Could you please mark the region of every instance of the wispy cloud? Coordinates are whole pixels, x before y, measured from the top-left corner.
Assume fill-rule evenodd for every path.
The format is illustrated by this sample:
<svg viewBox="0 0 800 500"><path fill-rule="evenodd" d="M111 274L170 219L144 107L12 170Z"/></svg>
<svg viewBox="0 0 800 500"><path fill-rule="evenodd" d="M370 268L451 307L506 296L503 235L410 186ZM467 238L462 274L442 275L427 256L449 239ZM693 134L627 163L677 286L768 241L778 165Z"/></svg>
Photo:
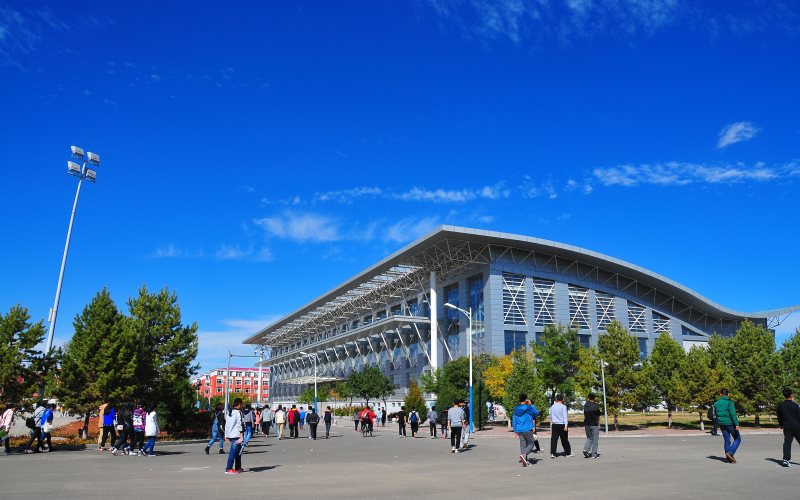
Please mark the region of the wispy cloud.
<svg viewBox="0 0 800 500"><path fill-rule="evenodd" d="M343 238L340 232L340 223L332 217L310 212L297 212L288 210L276 215L254 220L253 222L271 236L303 242L328 242L337 241Z"/></svg>
<svg viewBox="0 0 800 500"><path fill-rule="evenodd" d="M427 217L421 218L409 217L401 220L392 225L387 228L384 236L384 240L397 243L403 243L412 241L434 230L439 224L437 217Z"/></svg>
<svg viewBox="0 0 800 500"><path fill-rule="evenodd" d="M501 182L493 186L486 186L476 189L463 189L455 190L439 188L437 189L430 189L415 187L405 192L390 195L392 198L404 201L418 201L440 203L463 203L479 199L495 200L509 197L511 193L510 189L505 188Z"/></svg>
<svg viewBox="0 0 800 500"><path fill-rule="evenodd" d="M242 345L243 341L265 327L281 318L283 315L275 314L255 319L225 319L217 322L217 327L212 329L205 329L202 324L198 331L199 347L197 361L201 366L201 370L205 371L225 366L227 359L227 350L249 354L253 352L247 347ZM253 366L254 362L245 362L246 365Z"/></svg>
<svg viewBox="0 0 800 500"><path fill-rule="evenodd" d="M595 179L605 186L625 186L630 187L640 185L680 186L684 185L702 183L718 184L750 181L763 182L792 177L798 175L797 159L787 164L771 167L758 163L753 166L748 166L743 164L723 165L712 165L677 162L671 162L654 164L622 165L609 168L597 168L592 171Z"/></svg>
<svg viewBox="0 0 800 500"><path fill-rule="evenodd" d="M274 260L274 257L271 251L268 247L263 246L256 250L252 245L248 246L247 248L243 248L238 245L232 245L222 244L215 253L215 257L220 260L247 260L267 262Z"/></svg>
<svg viewBox="0 0 800 500"><path fill-rule="evenodd" d="M384 193L382 189L378 187L357 187L347 189L330 191L322 193L318 193L313 197L314 202L336 202L344 204L348 204L358 199L369 198L374 198L381 197Z"/></svg>
<svg viewBox="0 0 800 500"><path fill-rule="evenodd" d="M157 248L152 255L153 258L195 258L202 257L204 254L202 250L190 250L178 246L173 243L166 244L167 245Z"/></svg>
<svg viewBox="0 0 800 500"><path fill-rule="evenodd" d="M736 122L727 125L718 133L718 139L717 148L722 149L733 144L753 139L760 130L750 122L746 121Z"/></svg>

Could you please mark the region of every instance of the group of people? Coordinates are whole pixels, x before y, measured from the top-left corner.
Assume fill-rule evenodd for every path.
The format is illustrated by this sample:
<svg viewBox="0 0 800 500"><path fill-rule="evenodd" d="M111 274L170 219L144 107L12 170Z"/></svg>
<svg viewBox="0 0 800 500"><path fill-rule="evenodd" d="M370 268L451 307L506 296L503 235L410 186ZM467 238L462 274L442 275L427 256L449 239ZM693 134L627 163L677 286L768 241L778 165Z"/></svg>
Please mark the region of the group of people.
<svg viewBox="0 0 800 500"><path fill-rule="evenodd" d="M119 454L131 456L155 456L154 447L160 431L155 403L145 405L140 402L133 403L127 402L117 405L112 401L104 401L98 412L98 436L97 443L99 451L111 451L114 456ZM107 448L107 442L111 446Z"/></svg>
<svg viewBox="0 0 800 500"><path fill-rule="evenodd" d="M381 427L385 427L388 415L387 414L386 408L378 406L373 413L371 406L368 406L364 408L355 410L353 415L354 431L358 432L360 424L362 427L362 432L364 428L362 422L367 424L367 432L372 432L375 425L380 425Z"/></svg>

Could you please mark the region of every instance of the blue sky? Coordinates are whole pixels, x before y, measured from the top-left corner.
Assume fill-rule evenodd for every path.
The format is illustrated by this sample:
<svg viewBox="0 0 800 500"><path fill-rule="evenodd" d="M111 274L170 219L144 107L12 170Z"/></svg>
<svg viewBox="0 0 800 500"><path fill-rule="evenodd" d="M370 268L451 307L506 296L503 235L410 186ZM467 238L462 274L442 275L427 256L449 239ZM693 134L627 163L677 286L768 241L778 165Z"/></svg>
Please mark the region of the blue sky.
<svg viewBox="0 0 800 500"><path fill-rule="evenodd" d="M105 285L120 305L143 284L156 289L166 285L178 292L185 321L199 321L203 368L224 364L226 348L249 354L239 341L274 319L288 313L410 241L444 223L533 235L586 247L647 267L694 289L725 306L741 310L760 310L800 303L798 200L800 193L800 8L795 2L565 1L422 0L414 2L251 2L222 7L218 2L51 2L5 2L0 8L0 44L3 181L0 311L20 302L43 320L52 302L76 180L65 173L69 146L75 144L101 154L97 185L86 185L80 198L55 339L60 345L72 334L72 317ZM797 314L777 330L781 339L800 324Z"/></svg>

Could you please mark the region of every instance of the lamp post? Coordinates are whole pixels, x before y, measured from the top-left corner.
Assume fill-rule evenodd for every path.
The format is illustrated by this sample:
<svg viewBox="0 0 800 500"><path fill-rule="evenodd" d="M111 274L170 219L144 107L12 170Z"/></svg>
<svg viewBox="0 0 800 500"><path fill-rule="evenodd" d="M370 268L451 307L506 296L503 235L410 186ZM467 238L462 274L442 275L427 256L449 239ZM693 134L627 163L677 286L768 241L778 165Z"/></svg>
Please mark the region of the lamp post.
<svg viewBox="0 0 800 500"><path fill-rule="evenodd" d="M605 422L605 434L608 435L608 417L606 397L606 389L604 371L604 367L609 365L601 359L600 361L601 371L602 384L603 394L603 399Z"/></svg>
<svg viewBox="0 0 800 500"><path fill-rule="evenodd" d="M472 335L472 310L471 306L467 311L449 303L445 303L444 306L458 311L467 316L468 320L468 340L469 362L469 429L470 434L473 433L474 428L473 421L474 410L473 399L473 372Z"/></svg>
<svg viewBox="0 0 800 500"><path fill-rule="evenodd" d="M45 352L45 356L49 353L52 347L59 303L61 291L73 225L80 192L83 180L87 180L92 183L96 182L96 171L86 166L98 167L100 163L100 158L97 154L90 152L85 153L83 149L76 146L71 146L71 152L72 158L82 163L82 166L72 161L67 162L68 170L68 174L78 177L78 181L76 193L71 213L66 240L57 286L53 308L50 310L49 319L49 329L47 342Z"/></svg>
<svg viewBox="0 0 800 500"><path fill-rule="evenodd" d="M314 411L318 413L318 404L317 383L317 368L318 356L315 354L310 354L300 350L300 354L307 356L312 357L314 361Z"/></svg>

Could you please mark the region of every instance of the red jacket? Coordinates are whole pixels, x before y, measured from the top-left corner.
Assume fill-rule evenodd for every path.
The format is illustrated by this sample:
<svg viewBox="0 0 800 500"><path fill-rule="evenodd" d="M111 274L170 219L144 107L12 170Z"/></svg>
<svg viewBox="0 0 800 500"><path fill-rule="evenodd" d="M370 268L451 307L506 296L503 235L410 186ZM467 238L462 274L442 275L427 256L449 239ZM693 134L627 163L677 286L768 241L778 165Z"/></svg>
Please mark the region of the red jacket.
<svg viewBox="0 0 800 500"><path fill-rule="evenodd" d="M289 425L293 425L295 422L299 422L300 414L299 410L295 409L293 409L288 412L288 421Z"/></svg>

